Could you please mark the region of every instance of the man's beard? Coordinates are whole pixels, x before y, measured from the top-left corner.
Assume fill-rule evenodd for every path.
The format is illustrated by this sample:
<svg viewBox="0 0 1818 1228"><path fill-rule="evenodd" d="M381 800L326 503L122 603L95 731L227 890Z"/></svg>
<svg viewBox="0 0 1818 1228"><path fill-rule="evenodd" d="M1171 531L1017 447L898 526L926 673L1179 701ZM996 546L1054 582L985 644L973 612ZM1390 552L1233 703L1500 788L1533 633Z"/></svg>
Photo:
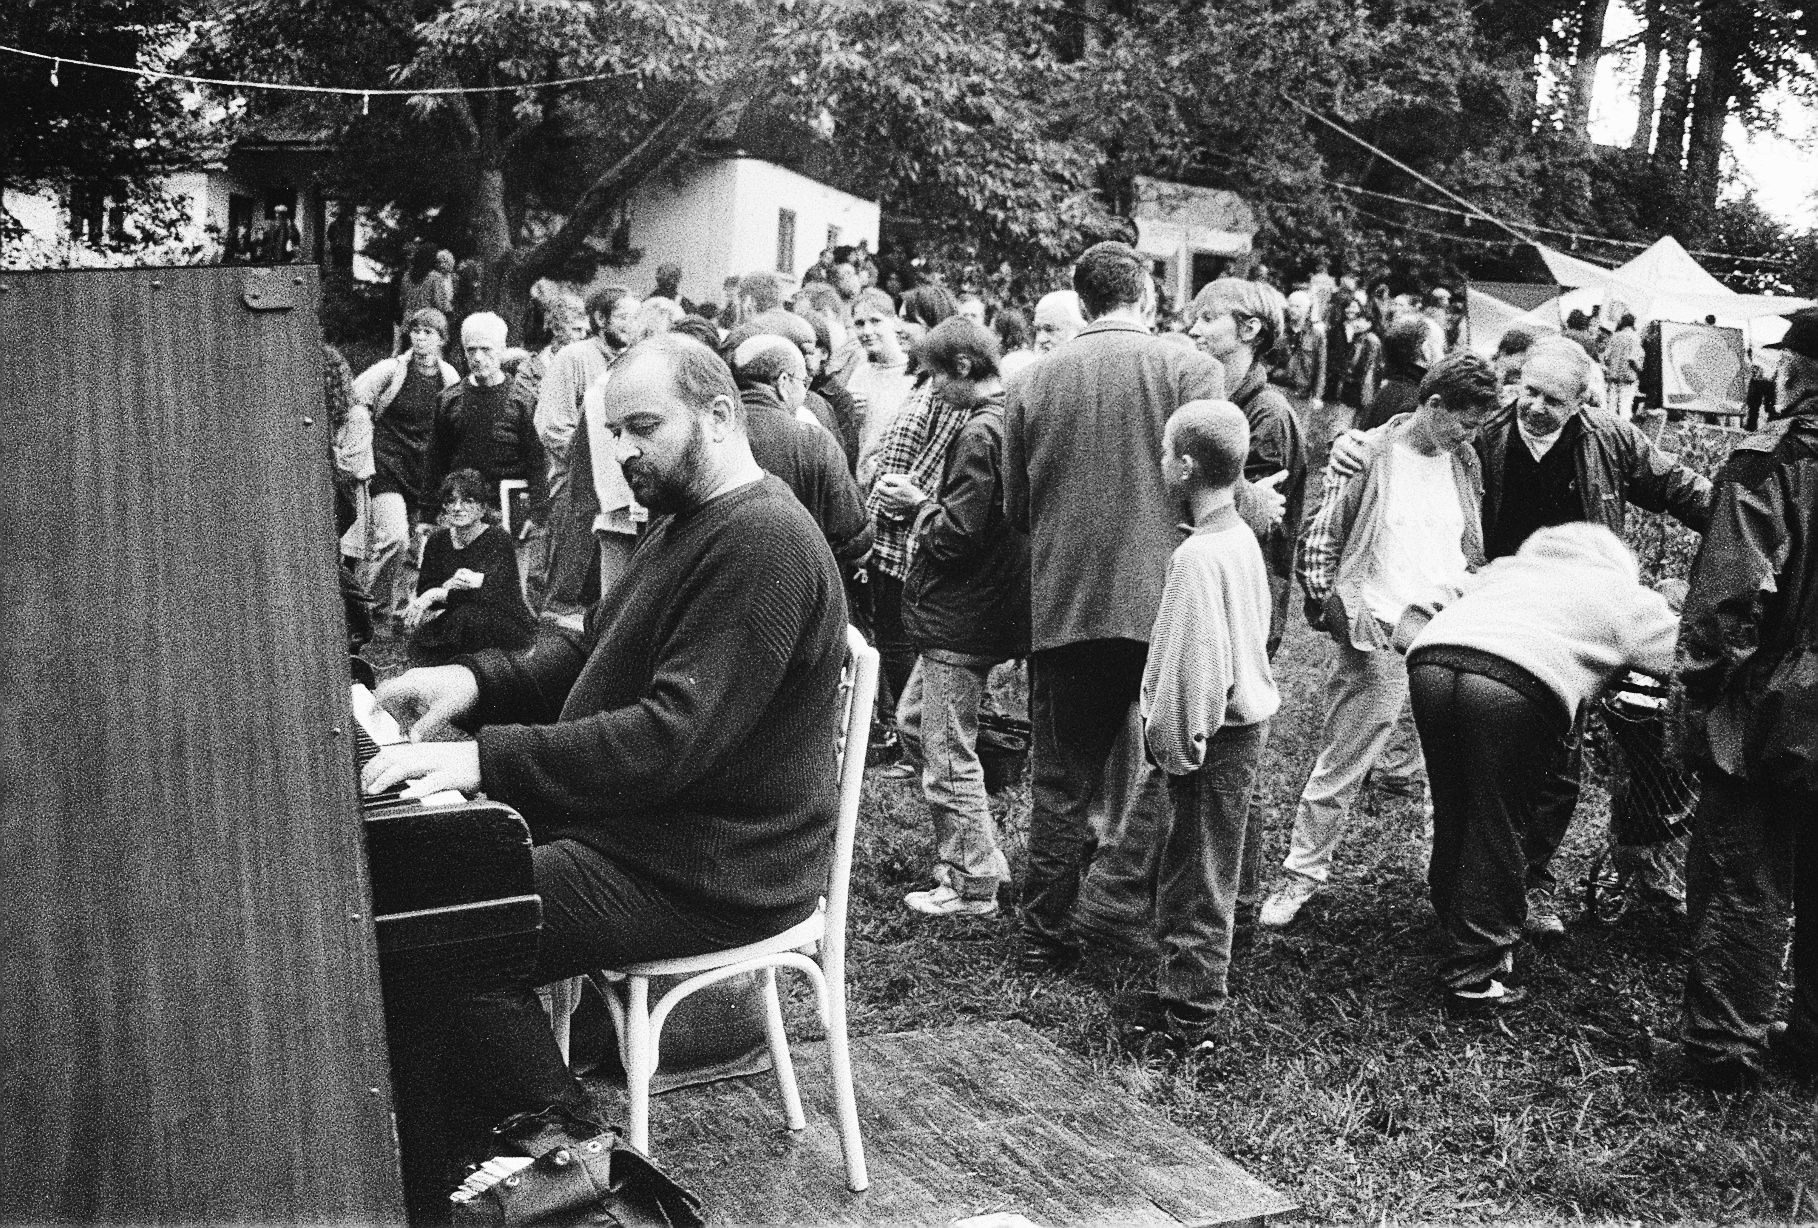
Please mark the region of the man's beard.
<svg viewBox="0 0 1818 1228"><path fill-rule="evenodd" d="M654 516L671 515L688 509L696 500L695 489L706 463L706 438L700 419L694 416L689 442L675 465L665 472L649 468L641 456L628 461L622 466L627 482L638 502Z"/></svg>

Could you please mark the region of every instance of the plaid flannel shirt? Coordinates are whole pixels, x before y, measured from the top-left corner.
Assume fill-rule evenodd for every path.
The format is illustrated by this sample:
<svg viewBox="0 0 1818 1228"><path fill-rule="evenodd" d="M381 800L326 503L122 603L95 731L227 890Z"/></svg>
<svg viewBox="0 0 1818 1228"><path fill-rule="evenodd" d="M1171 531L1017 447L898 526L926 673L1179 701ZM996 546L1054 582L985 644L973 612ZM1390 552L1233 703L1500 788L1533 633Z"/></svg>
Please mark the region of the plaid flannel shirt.
<svg viewBox="0 0 1818 1228"><path fill-rule="evenodd" d="M967 420L968 413L934 397L926 381L912 390L880 439L875 475L902 474L931 498L938 498L947 450ZM900 580L906 580L913 551L914 515L900 516L885 511L875 477L866 495L866 509L874 524L872 566Z"/></svg>
<svg viewBox="0 0 1818 1228"><path fill-rule="evenodd" d="M1322 605L1336 584L1339 565L1343 556L1344 539L1334 521L1340 494L1348 480L1328 468L1324 477L1318 510L1307 525L1299 542L1297 564L1298 576L1309 603L1316 607Z"/></svg>

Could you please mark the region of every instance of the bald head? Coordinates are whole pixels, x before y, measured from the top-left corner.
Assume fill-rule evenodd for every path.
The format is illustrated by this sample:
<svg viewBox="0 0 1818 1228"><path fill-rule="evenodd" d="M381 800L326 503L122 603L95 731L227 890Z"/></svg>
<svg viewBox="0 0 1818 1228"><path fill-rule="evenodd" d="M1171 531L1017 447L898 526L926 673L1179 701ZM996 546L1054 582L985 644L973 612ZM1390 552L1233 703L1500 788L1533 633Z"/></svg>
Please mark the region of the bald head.
<svg viewBox="0 0 1818 1228"><path fill-rule="evenodd" d="M1077 293L1069 289L1047 294L1037 304L1034 317L1035 348L1038 353L1047 353L1074 336L1086 325Z"/></svg>
<svg viewBox="0 0 1818 1228"><path fill-rule="evenodd" d="M1244 413L1233 403L1221 400L1197 400L1181 405L1167 421L1164 438L1164 467L1181 486L1216 490L1233 485L1241 478L1249 447L1249 425Z"/></svg>
<svg viewBox="0 0 1818 1228"><path fill-rule="evenodd" d="M733 371L739 379L753 383L773 384L785 374L791 374L800 379L805 379L806 373L805 364L799 348L789 340L773 334L761 334L743 341L733 352Z"/></svg>
<svg viewBox="0 0 1818 1228"><path fill-rule="evenodd" d="M732 364L735 376L741 388L772 388L784 406L792 411L801 409L806 400L807 384L806 364L801 351L791 340L772 334L760 334L741 343L732 352Z"/></svg>

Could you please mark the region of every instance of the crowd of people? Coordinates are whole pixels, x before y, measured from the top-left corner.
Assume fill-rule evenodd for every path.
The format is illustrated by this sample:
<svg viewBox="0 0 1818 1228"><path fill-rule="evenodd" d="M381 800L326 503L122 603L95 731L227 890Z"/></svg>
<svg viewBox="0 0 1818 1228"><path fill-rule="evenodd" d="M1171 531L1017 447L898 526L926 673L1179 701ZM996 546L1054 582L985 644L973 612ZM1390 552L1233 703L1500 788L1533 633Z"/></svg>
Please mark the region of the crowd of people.
<svg viewBox="0 0 1818 1228"><path fill-rule="evenodd" d="M1770 1032L1787 909L1818 889L1818 580L1810 520L1818 499L1818 316L1796 319L1783 345L1777 420L1740 444L1715 485L1677 461L1634 422L1627 321L1608 339L1511 330L1490 359L1460 347L1453 300L1442 288L1404 299L1316 269L1286 295L1264 277L1219 277L1165 319L1146 258L1109 241L1082 253L1067 287L1021 311L937 284L880 285L868 251L831 252L802 285L766 271L737 278L719 310L679 300L680 269L661 269L653 294L539 286L516 353L499 316L477 311L458 323L466 375L446 362L447 310L417 303L400 322L406 348L351 381L337 451L349 587L402 620L421 663L379 693L419 739L368 766L366 784L483 789L530 821L546 921L539 965L516 988L452 1010L420 1044L451 1059L428 1109L400 1110L407 1154L451 1115L480 1123L543 1109L585 1119L588 1101L543 1027L533 988L591 968L700 951L780 931L814 908L833 819L834 698L848 620L878 645L885 675L877 739L926 797L933 836L928 881L903 901L918 914L962 919L997 913L1011 877L979 756L996 670L1025 661L1034 774L1016 966L1028 976L1066 975L1088 942L1119 941L1156 953L1154 987L1121 1008L1132 1044L1182 1053L1215 1045L1243 932L1290 925L1329 880L1352 806L1371 774L1420 794L1429 823L1436 996L1448 1015L1478 1017L1520 1007L1519 943L1561 932L1552 864L1577 800L1588 709L1629 671L1678 681L1677 715L1703 790L1689 851L1690 955L1684 1033L1687 1074L1717 1088L1759 1079L1769 1047L1818 1074L1818 936L1796 940L1791 1023ZM1309 625L1333 640L1317 751L1278 871L1264 869L1260 763L1282 697L1273 666L1298 589ZM1650 589L1622 533L1632 504L1707 534L1687 588ZM395 577L414 519L430 539L414 598Z"/></svg>

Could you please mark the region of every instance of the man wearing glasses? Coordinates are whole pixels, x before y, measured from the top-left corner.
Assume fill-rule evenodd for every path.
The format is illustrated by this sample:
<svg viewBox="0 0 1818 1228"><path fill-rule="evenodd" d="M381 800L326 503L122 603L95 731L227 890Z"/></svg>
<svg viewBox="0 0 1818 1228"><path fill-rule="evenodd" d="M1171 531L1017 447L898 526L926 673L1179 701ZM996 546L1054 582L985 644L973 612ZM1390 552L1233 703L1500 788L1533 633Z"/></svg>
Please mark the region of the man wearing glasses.
<svg viewBox="0 0 1818 1228"><path fill-rule="evenodd" d="M759 466L788 485L822 530L845 579L852 580L871 552L873 535L858 490L837 440L826 428L802 413L808 393L806 364L794 342L770 333L745 339L732 353L732 365L746 416L746 428L752 452Z"/></svg>

